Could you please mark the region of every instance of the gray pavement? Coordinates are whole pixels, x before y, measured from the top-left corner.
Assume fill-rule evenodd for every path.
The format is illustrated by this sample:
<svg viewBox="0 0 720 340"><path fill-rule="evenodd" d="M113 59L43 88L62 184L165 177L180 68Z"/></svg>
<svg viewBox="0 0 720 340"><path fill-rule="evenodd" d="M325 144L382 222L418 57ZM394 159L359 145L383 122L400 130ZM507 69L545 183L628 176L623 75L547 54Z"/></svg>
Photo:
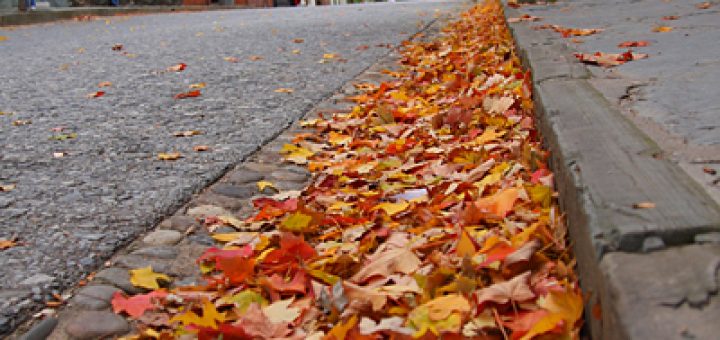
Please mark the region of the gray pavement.
<svg viewBox="0 0 720 340"><path fill-rule="evenodd" d="M700 1L638 1L559 1L551 5L530 5L507 11L510 18L528 14L544 18L541 22L511 24L520 54L533 73L534 94L541 131L551 151L559 197L569 228L586 303L585 314L588 335L595 339L715 339L720 332L717 322L720 310L717 294L720 280L720 213L717 172L720 159L718 76L718 45L720 38L720 3L714 0L707 10L695 7ZM650 46L633 49L650 57L612 68L586 67L573 56L574 52L624 52L617 45L623 41L650 41ZM557 32L533 28L543 24L558 25L570 28L602 28L604 32L586 37L564 38ZM653 28L661 26L674 27L670 32L653 32ZM674 16L673 20L662 20L667 16Z"/></svg>
<svg viewBox="0 0 720 340"><path fill-rule="evenodd" d="M385 43L395 46L425 27L439 11L455 11L460 5L456 2L426 2L420 3L201 12L100 19L87 22L66 22L0 30L7 39L0 42L0 120L0 184L15 184L15 189L0 193L0 238L17 238L21 245L0 252L0 334L9 331L21 316L100 266L116 250L172 212L197 191L218 178L228 168L242 160L311 107L388 52ZM174 99L176 94L190 90L189 85L205 82L200 98ZM157 161L158 153L178 151L185 157L176 161ZM198 130L203 134L190 137L173 137L173 131ZM183 72L167 72L167 68L180 62L188 65ZM100 98L87 98L87 94L100 90L107 92ZM210 146L207 152L192 151L197 144ZM275 93L277 88L292 88L292 93ZM113 82L111 87L97 88L100 82ZM124 46L119 52L111 49L116 43ZM31 121L25 125L14 126L15 121ZM335 54L333 59L323 59L323 54Z"/></svg>
<svg viewBox="0 0 720 340"><path fill-rule="evenodd" d="M601 28L606 30L598 34L579 38L583 43L575 43L554 33L556 39L583 53L605 52L614 53L625 51L616 45L624 41L648 41L650 46L633 48L635 52L650 54L649 58L631 62L612 68L591 67L594 85L612 102L620 104L627 116L663 149L663 156L676 162L701 184L716 201L720 202L720 95L720 44L720 1L709 1L713 5L704 10L695 6L705 1L612 0L608 1L578 0L564 0L549 6L525 6L521 11L544 19L529 25L554 24L576 28ZM662 33L652 31L658 26L674 27L672 31ZM663 20L669 16L676 16L677 20Z"/></svg>

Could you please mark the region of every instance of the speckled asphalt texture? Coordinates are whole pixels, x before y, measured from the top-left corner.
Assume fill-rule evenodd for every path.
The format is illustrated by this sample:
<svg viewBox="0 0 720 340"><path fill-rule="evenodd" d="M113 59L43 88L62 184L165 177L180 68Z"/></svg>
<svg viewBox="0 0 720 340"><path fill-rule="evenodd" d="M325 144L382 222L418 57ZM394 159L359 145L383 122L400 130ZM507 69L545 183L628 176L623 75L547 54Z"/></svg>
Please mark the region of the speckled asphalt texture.
<svg viewBox="0 0 720 340"><path fill-rule="evenodd" d="M0 43L0 148L0 184L16 184L15 190L0 193L0 238L17 238L22 244L0 252L0 334L11 329L15 314L37 308L54 292L59 292L101 265L108 256L185 202L189 197L262 145L312 106L388 52L386 44L396 46L425 27L439 13L458 10L460 3L426 2L327 7L262 9L104 18L86 22L62 22L0 31L8 39ZM189 85L205 82L201 97L175 100L174 95L190 90ZM185 157L176 161L157 161L157 153L178 151ZM198 130L204 134L190 137L173 137L173 131ZM180 62L188 65L183 72L167 72L167 68ZM107 92L100 98L88 98L87 94L100 90ZM192 151L197 144L211 147L207 152ZM61 140L51 138L75 133L77 138ZM276 88L292 88L292 93L275 93ZM111 82L113 86L98 88L100 82ZM111 49L116 43L124 46L119 52ZM320 63L326 53L337 55ZM32 121L26 125L12 125L17 121Z"/></svg>

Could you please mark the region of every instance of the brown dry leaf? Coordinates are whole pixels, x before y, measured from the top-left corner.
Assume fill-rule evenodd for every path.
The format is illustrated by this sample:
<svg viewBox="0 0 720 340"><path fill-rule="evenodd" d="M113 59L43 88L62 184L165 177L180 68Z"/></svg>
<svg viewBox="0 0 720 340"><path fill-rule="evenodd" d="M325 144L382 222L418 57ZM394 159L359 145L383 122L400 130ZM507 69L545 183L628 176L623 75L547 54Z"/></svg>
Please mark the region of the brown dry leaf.
<svg viewBox="0 0 720 340"><path fill-rule="evenodd" d="M296 43L303 43L304 41L304 39L300 38L297 38L293 39L293 42Z"/></svg>
<svg viewBox="0 0 720 340"><path fill-rule="evenodd" d="M179 131L173 132L173 136L178 137L189 137L203 134L203 132L198 130L185 130L183 131Z"/></svg>
<svg viewBox="0 0 720 340"><path fill-rule="evenodd" d="M510 280L501 283L497 283L482 289L476 293L476 297L479 304L490 301L502 304L512 301L522 302L536 297L528 285L528 280L532 272L528 271L520 275L516 276Z"/></svg>
<svg viewBox="0 0 720 340"><path fill-rule="evenodd" d="M635 209L651 209L656 207L655 203L651 202L637 202L639 203L635 203L631 206Z"/></svg>
<svg viewBox="0 0 720 340"><path fill-rule="evenodd" d="M197 146L193 146L193 151L198 152L202 152L209 151L210 149L210 147L206 145L195 145Z"/></svg>
<svg viewBox="0 0 720 340"><path fill-rule="evenodd" d="M696 7L699 9L708 9L713 6L711 2L704 2L702 3L696 4Z"/></svg>
<svg viewBox="0 0 720 340"><path fill-rule="evenodd" d="M224 57L223 59L228 62L233 63L238 63L239 61L240 60L236 57Z"/></svg>
<svg viewBox="0 0 720 340"><path fill-rule="evenodd" d="M14 190L16 187L16 185L14 184L0 184L0 192L8 192Z"/></svg>
<svg viewBox="0 0 720 340"><path fill-rule="evenodd" d="M3 250L18 246L18 244L15 240L0 239L0 250Z"/></svg>
<svg viewBox="0 0 720 340"><path fill-rule="evenodd" d="M254 56L250 56L250 60L253 61L257 61L265 59L261 56L253 55Z"/></svg>
<svg viewBox="0 0 720 340"><path fill-rule="evenodd" d="M411 250L403 248L398 248L374 254L369 260L351 279L354 282L362 282L374 276L386 277L395 273L410 274L417 270L422 262Z"/></svg>
<svg viewBox="0 0 720 340"><path fill-rule="evenodd" d="M538 21L542 20L542 18L525 14L521 15L523 16L518 17L508 18L507 21L508 23L527 22L531 22Z"/></svg>

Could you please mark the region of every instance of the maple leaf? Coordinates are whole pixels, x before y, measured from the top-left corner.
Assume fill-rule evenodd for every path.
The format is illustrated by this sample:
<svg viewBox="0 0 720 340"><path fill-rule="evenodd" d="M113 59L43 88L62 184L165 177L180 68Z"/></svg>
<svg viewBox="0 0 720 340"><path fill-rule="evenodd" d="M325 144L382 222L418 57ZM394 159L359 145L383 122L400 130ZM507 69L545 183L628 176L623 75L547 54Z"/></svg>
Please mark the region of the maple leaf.
<svg viewBox="0 0 720 340"><path fill-rule="evenodd" d="M156 306L153 302L153 299L161 299L166 297L168 293L163 290L158 290L146 294L136 295L131 297L127 297L119 291L114 292L111 302L111 304L115 313L125 312L132 318L136 319L142 316L147 310L151 310L156 308Z"/></svg>
<svg viewBox="0 0 720 340"><path fill-rule="evenodd" d="M218 322L224 322L226 317L224 313L219 313L213 303L207 300L204 301L202 308L202 316L199 315L191 310L184 313L173 316L169 321L171 323L178 322L186 326L192 325L199 327L206 327L216 329Z"/></svg>
<svg viewBox="0 0 720 340"><path fill-rule="evenodd" d="M279 153L285 154L285 159L294 163L302 165L307 164L308 158L314 155L315 153L305 148L290 144L285 144Z"/></svg>
<svg viewBox="0 0 720 340"><path fill-rule="evenodd" d="M245 311L238 323L245 333L249 335L251 339L260 339L287 338L292 331L289 327L289 323L275 323L271 322L261 308L256 303L252 303Z"/></svg>
<svg viewBox="0 0 720 340"><path fill-rule="evenodd" d="M476 293L477 303L480 304L490 301L502 304L504 304L510 301L516 301L521 302L535 297L535 295L530 289L527 283L531 273L529 271L515 277L508 281L494 284L488 287L482 289Z"/></svg>
<svg viewBox="0 0 720 340"><path fill-rule="evenodd" d="M216 258L216 268L222 271L232 284L238 284L243 282L254 274L255 259L242 257L229 257L224 256Z"/></svg>
<svg viewBox="0 0 720 340"><path fill-rule="evenodd" d="M411 250L403 248L398 248L374 254L369 260L351 279L353 282L362 282L374 276L386 277L395 273L410 274L414 272L419 268L421 261Z"/></svg>
<svg viewBox="0 0 720 340"><path fill-rule="evenodd" d="M169 282L171 280L170 277L164 274L158 273L153 272L152 267L148 266L143 268L134 269L129 271L130 275L130 281L134 286L151 289L159 289L160 287L158 283L159 279L161 281Z"/></svg>
<svg viewBox="0 0 720 340"><path fill-rule="evenodd" d="M283 293L294 293L305 294L307 290L308 279L303 270L296 272L295 276L289 281L287 281L279 275L275 274L268 279L261 280L261 284L275 291Z"/></svg>
<svg viewBox="0 0 720 340"><path fill-rule="evenodd" d="M297 232L303 232L308 231L308 227L310 226L312 220L312 216L307 215L300 212L297 212L288 216L282 221L281 225L283 230Z"/></svg>
<svg viewBox="0 0 720 340"><path fill-rule="evenodd" d="M407 201L401 201L396 203L387 202L381 203L375 206L372 210L381 210L385 211L388 215L392 216L406 210L410 205Z"/></svg>
<svg viewBox="0 0 720 340"><path fill-rule="evenodd" d="M264 263L276 264L290 262L298 259L303 260L307 260L316 256L318 256L316 250L301 238L290 233L282 233L280 241L280 248L272 251L264 258Z"/></svg>
<svg viewBox="0 0 720 340"><path fill-rule="evenodd" d="M263 191L267 188L269 188L273 189L277 191L277 189L272 182L264 180L261 180L256 183L258 190L262 192Z"/></svg>
<svg viewBox="0 0 720 340"><path fill-rule="evenodd" d="M249 306L254 303L259 305L264 306L268 304L266 299L262 297L259 293L249 290L245 290L232 296L223 297L218 300L218 303L225 304L230 303L234 304L241 313L246 311Z"/></svg>
<svg viewBox="0 0 720 340"><path fill-rule="evenodd" d="M262 308L263 313L271 323L288 323L292 322L299 316L301 312L300 308L290 307L290 305L294 302L294 298L284 300L280 300Z"/></svg>
<svg viewBox="0 0 720 340"><path fill-rule="evenodd" d="M90 93L86 96L89 98L97 98L101 97L105 95L105 92L103 91L97 91L95 92Z"/></svg>

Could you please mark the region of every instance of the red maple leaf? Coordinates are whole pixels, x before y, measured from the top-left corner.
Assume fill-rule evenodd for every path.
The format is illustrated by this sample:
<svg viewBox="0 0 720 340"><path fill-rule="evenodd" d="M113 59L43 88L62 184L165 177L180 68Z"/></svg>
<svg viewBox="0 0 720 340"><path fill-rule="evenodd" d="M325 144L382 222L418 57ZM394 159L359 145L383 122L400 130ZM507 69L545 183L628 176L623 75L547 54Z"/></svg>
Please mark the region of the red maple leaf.
<svg viewBox="0 0 720 340"><path fill-rule="evenodd" d="M147 294L137 295L131 297L127 297L119 291L115 292L111 301L114 313L126 312L131 318L138 318L142 316L145 311L154 309L155 305L153 302L153 298L164 298L168 294L163 290L157 290Z"/></svg>

